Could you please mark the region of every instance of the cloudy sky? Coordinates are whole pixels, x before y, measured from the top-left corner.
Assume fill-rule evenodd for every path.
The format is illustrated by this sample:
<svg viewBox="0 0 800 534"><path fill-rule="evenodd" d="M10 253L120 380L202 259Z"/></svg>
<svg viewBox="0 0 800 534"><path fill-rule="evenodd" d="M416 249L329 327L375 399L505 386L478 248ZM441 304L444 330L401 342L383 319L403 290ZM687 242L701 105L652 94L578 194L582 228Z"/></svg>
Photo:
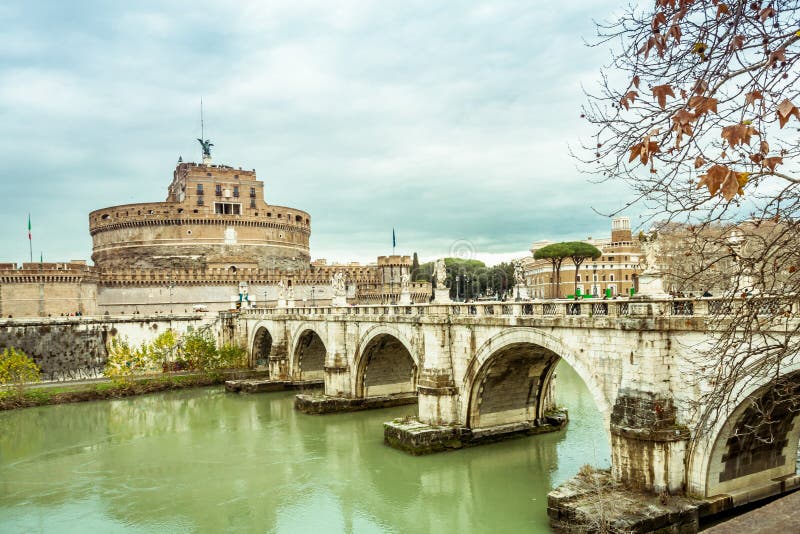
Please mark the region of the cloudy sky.
<svg viewBox="0 0 800 534"><path fill-rule="evenodd" d="M132 2L7 0L0 4L0 146L2 150L2 195L7 203L0 213L0 262L28 260L27 213L32 215L34 256L50 261L89 258L88 212L105 206L163 200L178 156L199 161L199 100L203 97L207 137L215 143L214 162L257 169L269 202L304 209L312 214L312 257L368 261L391 251L391 228L396 228L399 253L418 251L423 260L453 253L493 260L524 252L534 240L607 235L611 224L592 210L608 211L621 205L628 194L625 188L591 184L567 153L589 131L580 119L581 85L592 87L609 52L585 47L582 40L593 36L593 19L608 19L622 0L511 1L363 1L357 0L147 1Z"/></svg>

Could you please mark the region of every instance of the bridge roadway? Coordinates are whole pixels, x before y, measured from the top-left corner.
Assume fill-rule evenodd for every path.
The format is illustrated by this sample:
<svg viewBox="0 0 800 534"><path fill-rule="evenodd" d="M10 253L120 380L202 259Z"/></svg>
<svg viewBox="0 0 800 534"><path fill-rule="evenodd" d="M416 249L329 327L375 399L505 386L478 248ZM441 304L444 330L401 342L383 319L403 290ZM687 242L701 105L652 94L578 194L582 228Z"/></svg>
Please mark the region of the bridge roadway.
<svg viewBox="0 0 800 534"><path fill-rule="evenodd" d="M418 400L418 416L415 421L390 422L385 425L386 442L415 454L467 445L513 433L559 429L565 420L555 405L556 364L563 359L582 377L606 422L612 453L612 472L617 480L644 491L683 493L704 497L726 495L733 506L800 487L795 467L800 431L797 411L784 410L771 443L736 437L755 415L750 408L753 398L768 398L774 376L757 376L741 386L722 417L699 434L693 431L700 415L695 402L710 385L710 379L695 362L708 347L727 303L716 299L606 300L426 304L422 305L265 308L227 315L223 322L228 337L248 346L253 363L267 365L274 380L324 380L324 395L298 395L297 407L313 413L387 405ZM749 299L749 305L757 304L765 319L764 331L798 328L798 304ZM782 373L800 382L800 356L785 360Z"/></svg>

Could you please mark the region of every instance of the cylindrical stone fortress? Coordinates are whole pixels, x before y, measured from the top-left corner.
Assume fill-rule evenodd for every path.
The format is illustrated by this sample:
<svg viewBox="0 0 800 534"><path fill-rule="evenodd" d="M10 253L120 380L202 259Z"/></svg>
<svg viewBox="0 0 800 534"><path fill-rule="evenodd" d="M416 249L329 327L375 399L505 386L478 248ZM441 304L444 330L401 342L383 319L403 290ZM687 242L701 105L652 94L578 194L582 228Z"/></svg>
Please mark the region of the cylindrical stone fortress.
<svg viewBox="0 0 800 534"><path fill-rule="evenodd" d="M310 215L306 212L292 208L270 205L265 202L263 182L256 180L256 173L221 165L178 163L166 202L121 205L93 211L89 215L90 231L93 241L92 259L97 267L105 269L142 268L198 269L222 268L234 271L244 268L295 270L309 268Z"/></svg>

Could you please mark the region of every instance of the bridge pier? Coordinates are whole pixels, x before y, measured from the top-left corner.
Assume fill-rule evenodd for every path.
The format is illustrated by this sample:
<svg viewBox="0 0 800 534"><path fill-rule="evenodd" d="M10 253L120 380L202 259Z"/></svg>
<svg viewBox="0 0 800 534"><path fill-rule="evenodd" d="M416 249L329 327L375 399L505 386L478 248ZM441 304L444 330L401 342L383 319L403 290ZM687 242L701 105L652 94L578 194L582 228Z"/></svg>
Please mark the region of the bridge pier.
<svg viewBox="0 0 800 534"><path fill-rule="evenodd" d="M616 481L633 490L660 493L681 494L685 489L685 456L690 437L688 427L677 424L675 407L671 398L651 393L625 389L621 391L613 408L610 427L611 435L612 473Z"/></svg>

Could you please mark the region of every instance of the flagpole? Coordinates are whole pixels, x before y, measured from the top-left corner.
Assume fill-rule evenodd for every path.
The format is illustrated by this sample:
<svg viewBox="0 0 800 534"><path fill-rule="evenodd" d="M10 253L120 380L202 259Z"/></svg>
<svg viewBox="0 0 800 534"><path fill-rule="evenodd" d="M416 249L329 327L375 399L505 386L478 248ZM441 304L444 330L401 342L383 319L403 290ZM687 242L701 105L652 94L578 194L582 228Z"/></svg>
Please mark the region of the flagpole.
<svg viewBox="0 0 800 534"><path fill-rule="evenodd" d="M32 241L31 226L30 213L28 213L28 227L29 247L30 261L32 264Z"/></svg>

